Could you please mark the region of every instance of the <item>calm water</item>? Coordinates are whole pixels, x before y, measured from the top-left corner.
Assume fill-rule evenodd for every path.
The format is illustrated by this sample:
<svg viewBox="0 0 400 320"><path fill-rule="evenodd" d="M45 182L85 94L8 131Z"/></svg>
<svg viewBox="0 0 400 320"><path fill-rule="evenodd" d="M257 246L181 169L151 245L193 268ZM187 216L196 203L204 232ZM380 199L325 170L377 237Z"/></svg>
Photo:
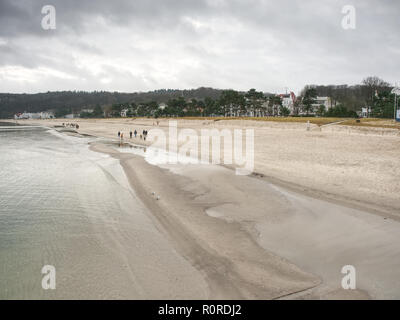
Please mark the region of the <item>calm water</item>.
<svg viewBox="0 0 400 320"><path fill-rule="evenodd" d="M38 127L21 127L2 124L0 128L0 299L17 298L88 298L119 297L118 292L112 293L115 285L124 286L107 275L115 268L114 263L119 266L122 258L115 253L119 243L112 231L118 228L118 219L125 215L143 213L143 209L130 188L117 161L105 155L93 152L88 149L90 139L62 135L55 131ZM57 290L43 290L41 286L42 275L40 270L47 264L56 266ZM130 298L135 293L124 290Z"/></svg>

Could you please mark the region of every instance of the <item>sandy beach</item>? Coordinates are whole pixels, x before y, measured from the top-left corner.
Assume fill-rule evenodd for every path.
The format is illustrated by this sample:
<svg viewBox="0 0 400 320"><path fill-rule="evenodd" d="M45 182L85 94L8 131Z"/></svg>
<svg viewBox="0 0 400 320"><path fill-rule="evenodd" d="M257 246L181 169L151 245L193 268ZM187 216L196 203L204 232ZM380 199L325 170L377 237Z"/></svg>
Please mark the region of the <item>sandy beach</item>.
<svg viewBox="0 0 400 320"><path fill-rule="evenodd" d="M339 200L350 205L397 217L400 211L398 196L400 192L400 170L398 163L400 156L400 129L369 128L335 125L321 126L310 124L310 131L306 131L306 123L272 122L237 120L224 120L220 121L204 120L182 120L178 120L178 129L190 128L199 132L204 128L229 129L254 129L254 171L275 183L280 183L289 188L335 201ZM95 120L73 119L72 123L80 123L79 133L116 139L118 130L125 133L125 141L145 145L151 144L138 138L129 140L128 135L129 131L155 128L163 130L168 138L168 119L159 119L159 124L153 119L109 119ZM56 120L32 120L19 122L53 126L68 122L68 118Z"/></svg>
<svg viewBox="0 0 400 320"><path fill-rule="evenodd" d="M178 253L199 271L207 285L198 298L227 299L239 299L243 298L264 299L288 298L305 299L400 298L400 245L397 240L400 235L400 169L398 165L400 157L400 135L398 130L331 125L320 127L312 125L308 131L305 124L234 120L178 120L178 128L192 128L198 132L203 128L231 129L240 128L253 128L255 135L254 158L255 162L254 175L237 177L230 166L165 164L158 166L152 165L126 147L99 142L91 144L91 150L106 154L120 161L131 186L151 214L151 218ZM72 119L73 123L79 123L79 134L101 137L116 141L118 131L124 131L126 142L139 145L150 144L138 138L129 139L128 131L158 128L168 133L168 120L161 119L157 125L155 119L114 119L94 120ZM354 265L357 271L357 290L342 290L341 285L341 268L345 265ZM69 120L31 120L28 124L37 124L53 127Z"/></svg>

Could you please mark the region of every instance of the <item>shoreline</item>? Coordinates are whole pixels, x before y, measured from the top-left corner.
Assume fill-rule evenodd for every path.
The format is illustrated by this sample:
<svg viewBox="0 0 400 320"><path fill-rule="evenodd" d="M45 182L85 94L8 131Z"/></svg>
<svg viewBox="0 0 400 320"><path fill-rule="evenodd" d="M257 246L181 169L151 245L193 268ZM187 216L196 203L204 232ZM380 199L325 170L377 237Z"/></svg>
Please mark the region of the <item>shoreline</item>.
<svg viewBox="0 0 400 320"><path fill-rule="evenodd" d="M400 168L397 164L400 157L400 135L391 135L392 129L378 129L384 133L376 133L378 128L373 128L332 125L321 127L312 124L311 131L306 131L306 125L301 123L269 122L242 120L222 120L215 122L208 120L178 120L178 129L193 128L197 133L201 128L220 129L254 129L255 135L254 175L292 189L318 198L323 197L327 200L341 203L396 219L400 218L400 204L397 197L400 192ZM117 131L121 130L125 132L125 141L140 145L147 146L151 144L137 138L129 139L126 133L134 128L139 130L155 128L163 130L168 138L168 119L161 119L157 127L154 119L72 119L80 125L79 133L115 140ZM52 126L61 124L65 119L21 121L19 122Z"/></svg>
<svg viewBox="0 0 400 320"><path fill-rule="evenodd" d="M212 299L238 299L242 298L265 299L293 298L298 299L326 299L333 298L358 299L379 298L386 297L381 289L376 292L363 280L358 290L347 291L340 288L340 270L332 277L332 269L327 272L320 266L316 268L308 264L307 260L311 260L318 264L318 257L322 253L310 251L307 243L301 244L307 237L302 230L309 230L314 237L309 241L326 242L324 251L333 252L339 258L344 255L343 249L356 249L359 244L354 246L350 240L336 240L332 242L324 240L324 234L332 230L334 237L340 236L341 224L350 222L362 225L363 231L357 230L355 236L361 239L364 233L371 233L375 236L368 241L364 247L354 253L359 259L368 254L369 247L374 245L374 239L382 238L382 234L376 232L375 225L380 224L380 218L385 217L384 223L394 224L386 227L389 235L384 241L387 245L392 236L398 233L398 216L389 217L383 212L371 216L361 207L351 209L347 204L337 199L325 199L321 190L320 195L312 194L311 200L307 200L310 195L302 186L290 185L290 182L274 183L271 177L253 175L240 178L232 174L234 170L220 166L209 166L205 168L178 165L156 166L147 163L144 158L116 150L102 143L94 143L89 147L95 151L105 153L120 160L121 165L132 187L146 207L151 211L156 222L161 224L163 233L174 243L178 252L203 274L209 285ZM292 190L297 198L313 203L309 210L315 206L320 209L315 214L320 217L315 221L315 217L310 220L306 211L302 212L298 204L289 204L293 201ZM280 229L294 234L283 240L289 242L282 247ZM155 200L151 194L153 189L162 193L160 201ZM398 262L386 252L384 258L389 264ZM309 251L308 257L298 257L296 252L300 250ZM400 248L393 244L388 253L400 253ZM321 226L319 220L328 218L330 222L327 230L324 222ZM218 188L213 189L214 185L229 189L224 193L219 193ZM290 191L274 190L273 185L283 187ZM322 214L326 209L332 212L326 217ZM268 199L267 213L263 199ZM242 185L246 185L249 189L243 192ZM399 297L393 289L390 294ZM260 189L264 189L262 194L257 194ZM247 192L251 195L249 201Z"/></svg>

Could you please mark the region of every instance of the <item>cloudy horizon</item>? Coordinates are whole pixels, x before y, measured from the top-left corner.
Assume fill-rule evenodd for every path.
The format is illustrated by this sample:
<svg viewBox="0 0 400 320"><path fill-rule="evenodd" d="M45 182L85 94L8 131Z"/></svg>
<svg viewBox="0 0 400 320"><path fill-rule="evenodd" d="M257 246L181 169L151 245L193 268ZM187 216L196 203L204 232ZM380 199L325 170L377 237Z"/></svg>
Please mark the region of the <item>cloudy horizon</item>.
<svg viewBox="0 0 400 320"><path fill-rule="evenodd" d="M245 91L252 88L266 92L281 92L291 90L297 93L307 84L359 84L364 77L376 75L392 84L400 81L400 63L398 58L400 51L399 21L400 1L342 1L324 0L297 1L282 0L278 2L258 0L244 1L205 0L191 1L168 0L152 1L139 0L57 1L0 0L0 92L23 93L70 90L92 91L96 90L130 92L163 89L188 89L201 87L228 88ZM56 30L43 30L41 23L44 16L41 11L44 5L53 5L56 10ZM351 4L356 10L356 29L344 29L342 25L342 7Z"/></svg>

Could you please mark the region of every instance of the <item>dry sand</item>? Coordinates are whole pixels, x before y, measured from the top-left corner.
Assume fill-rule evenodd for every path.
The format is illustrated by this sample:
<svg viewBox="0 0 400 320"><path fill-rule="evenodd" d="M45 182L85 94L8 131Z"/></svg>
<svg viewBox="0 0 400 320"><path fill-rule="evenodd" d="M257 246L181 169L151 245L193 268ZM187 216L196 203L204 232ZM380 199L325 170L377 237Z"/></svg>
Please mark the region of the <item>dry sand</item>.
<svg viewBox="0 0 400 320"><path fill-rule="evenodd" d="M166 165L162 168L147 164L143 158L99 144L91 146L95 150L107 153L119 159L132 185L143 202L150 210L178 252L203 274L210 288L209 298L400 298L400 245L397 240L400 235L400 205L399 201L400 187L400 136L397 130L349 127L336 125L322 127L312 126L308 132L305 124L241 121L179 120L178 128L229 128L255 128L255 169L257 176L236 176L233 171L220 166L180 165ZM72 120L80 124L80 133L116 139L116 132L123 131L128 142L128 131L150 129L156 121L151 119L112 119L108 120ZM357 272L357 290L341 290L341 267L348 264L355 265ZM51 126L67 120L30 121ZM158 127L168 131L168 121L161 120ZM158 193L162 197L157 201L151 192ZM134 143L144 143L139 139L132 139Z"/></svg>

